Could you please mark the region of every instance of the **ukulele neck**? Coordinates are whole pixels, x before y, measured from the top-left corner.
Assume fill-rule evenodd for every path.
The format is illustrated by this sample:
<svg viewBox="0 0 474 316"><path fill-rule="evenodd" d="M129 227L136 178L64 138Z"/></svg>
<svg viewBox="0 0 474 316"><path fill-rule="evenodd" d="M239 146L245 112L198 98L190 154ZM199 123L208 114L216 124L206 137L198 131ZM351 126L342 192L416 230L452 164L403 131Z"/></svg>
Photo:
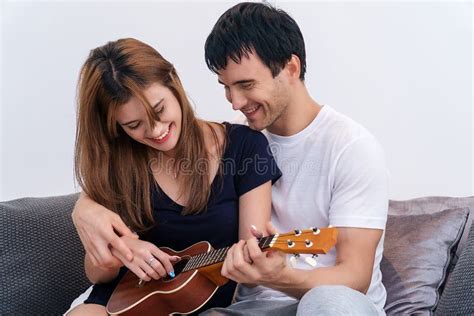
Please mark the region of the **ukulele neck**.
<svg viewBox="0 0 474 316"><path fill-rule="evenodd" d="M182 271L183 272L201 268L207 266L213 265L224 261L228 251L230 247L223 247L225 248L216 249L206 253L202 253L198 255L192 256ZM258 244L260 249L264 250L271 247L273 241L276 235L268 235L270 236L263 237L258 239Z"/></svg>

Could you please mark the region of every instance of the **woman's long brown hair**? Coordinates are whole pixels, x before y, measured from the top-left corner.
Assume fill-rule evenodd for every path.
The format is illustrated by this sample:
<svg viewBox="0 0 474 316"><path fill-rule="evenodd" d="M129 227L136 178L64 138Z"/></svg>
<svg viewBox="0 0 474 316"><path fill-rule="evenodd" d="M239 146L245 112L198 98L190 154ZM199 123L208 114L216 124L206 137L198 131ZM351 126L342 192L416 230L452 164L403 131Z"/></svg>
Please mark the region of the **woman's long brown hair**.
<svg viewBox="0 0 474 316"><path fill-rule="evenodd" d="M78 85L78 101L75 152L75 176L83 191L93 200L120 215L127 225L138 231L142 231L150 227L153 222L151 191L155 181L150 168L150 162L156 155L156 150L133 140L125 133L116 121L117 108L129 101L132 96L138 98L146 109L150 127L154 126L157 115L144 96L142 91L154 83L158 83L168 88L178 100L182 113L182 129L176 148L175 164L184 180L184 186L180 192L186 192L189 199L182 215L195 214L205 211L211 192L209 154L205 144L203 128L207 126L211 131L221 157L225 144L219 144L215 124L197 119L174 67L154 49L148 45L135 39L128 38L118 40L92 50L81 70Z"/></svg>

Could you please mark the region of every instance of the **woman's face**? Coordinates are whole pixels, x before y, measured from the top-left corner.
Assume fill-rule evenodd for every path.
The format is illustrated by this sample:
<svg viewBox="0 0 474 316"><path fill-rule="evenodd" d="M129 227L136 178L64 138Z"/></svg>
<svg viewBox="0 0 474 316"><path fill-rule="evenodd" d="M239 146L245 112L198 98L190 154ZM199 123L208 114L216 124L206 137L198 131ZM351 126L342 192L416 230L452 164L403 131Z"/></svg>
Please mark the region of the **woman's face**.
<svg viewBox="0 0 474 316"><path fill-rule="evenodd" d="M143 91L145 97L152 106L159 117L159 121L155 121L155 127L149 126L146 111L144 106L137 97L132 97L129 101L118 108L116 113L117 121L129 136L136 141L168 154L170 156L174 156L174 150L178 142L181 130L182 116L182 112L178 101L170 90L161 84L156 83L151 85Z"/></svg>

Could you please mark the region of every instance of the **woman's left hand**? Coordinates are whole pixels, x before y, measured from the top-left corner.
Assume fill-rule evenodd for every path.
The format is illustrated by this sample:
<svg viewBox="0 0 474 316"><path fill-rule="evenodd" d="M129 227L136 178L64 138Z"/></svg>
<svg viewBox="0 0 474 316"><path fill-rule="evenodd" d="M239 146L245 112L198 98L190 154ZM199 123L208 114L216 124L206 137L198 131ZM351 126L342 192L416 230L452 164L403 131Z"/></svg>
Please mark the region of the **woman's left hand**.
<svg viewBox="0 0 474 316"><path fill-rule="evenodd" d="M174 269L172 263L180 258L176 256L171 256L161 250L152 243L138 239L125 236L120 237L131 250L133 254L133 260L131 261L126 260L119 252L114 249L111 250L113 255L122 261L126 267L134 273L141 279L145 281L150 281L152 278L157 280L168 275L174 278Z"/></svg>

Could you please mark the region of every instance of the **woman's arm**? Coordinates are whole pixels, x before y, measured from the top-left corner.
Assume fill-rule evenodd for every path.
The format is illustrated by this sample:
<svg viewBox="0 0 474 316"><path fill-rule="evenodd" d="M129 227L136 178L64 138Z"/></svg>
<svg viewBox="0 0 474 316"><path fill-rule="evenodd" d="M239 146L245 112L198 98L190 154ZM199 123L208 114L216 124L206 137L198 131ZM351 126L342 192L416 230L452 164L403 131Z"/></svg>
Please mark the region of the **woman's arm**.
<svg viewBox="0 0 474 316"><path fill-rule="evenodd" d="M241 242L250 238L255 238L254 235L258 232L266 232L266 224L270 221L271 211L271 192L272 182L271 180L243 194L239 199L239 245ZM247 247L243 252L244 260L248 263L252 263ZM227 266L232 259L228 256L223 265L223 271L225 271ZM245 286L252 287L256 285L246 283Z"/></svg>
<svg viewBox="0 0 474 316"><path fill-rule="evenodd" d="M266 223L270 221L271 211L271 189L272 183L269 181L243 194L239 199L239 240L246 240L254 236L251 229L252 225L260 232L266 232Z"/></svg>

